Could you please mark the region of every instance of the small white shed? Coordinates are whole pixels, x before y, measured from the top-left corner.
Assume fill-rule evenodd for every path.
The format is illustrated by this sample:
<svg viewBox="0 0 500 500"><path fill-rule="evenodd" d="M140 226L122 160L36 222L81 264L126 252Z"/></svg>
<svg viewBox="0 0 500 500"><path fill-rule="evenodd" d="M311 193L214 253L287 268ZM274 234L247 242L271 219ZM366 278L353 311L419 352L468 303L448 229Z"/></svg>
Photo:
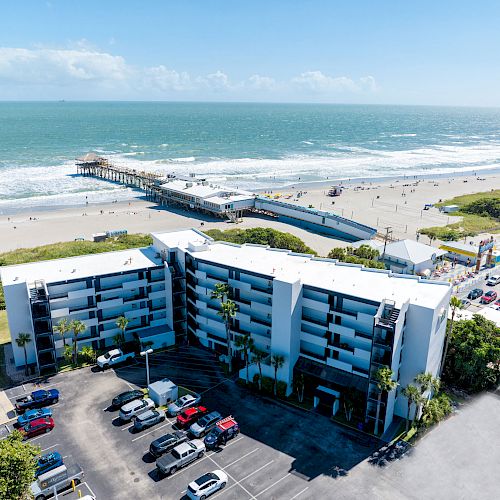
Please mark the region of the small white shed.
<svg viewBox="0 0 500 500"><path fill-rule="evenodd" d="M166 378L159 381L154 382L148 386L149 393L149 397L154 401L157 406L164 406L178 399L178 388L173 382Z"/></svg>
<svg viewBox="0 0 500 500"><path fill-rule="evenodd" d="M461 208L457 205L447 205L442 207L442 211L445 213L451 213L459 211L459 208Z"/></svg>

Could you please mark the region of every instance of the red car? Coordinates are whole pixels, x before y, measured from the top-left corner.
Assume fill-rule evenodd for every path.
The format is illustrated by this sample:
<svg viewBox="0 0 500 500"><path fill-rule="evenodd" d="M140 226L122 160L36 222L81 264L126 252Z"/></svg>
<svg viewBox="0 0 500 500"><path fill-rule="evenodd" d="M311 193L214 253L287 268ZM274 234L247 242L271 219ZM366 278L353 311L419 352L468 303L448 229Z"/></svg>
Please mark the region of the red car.
<svg viewBox="0 0 500 500"><path fill-rule="evenodd" d="M491 290L487 292L481 297L481 302L483 303L488 304L494 301L497 297L497 292Z"/></svg>
<svg viewBox="0 0 500 500"><path fill-rule="evenodd" d="M33 420L21 428L20 431L23 435L24 439L28 439L37 435L50 432L54 427L54 419L50 417L46 417Z"/></svg>
<svg viewBox="0 0 500 500"><path fill-rule="evenodd" d="M209 412L204 406L197 406L199 407L194 407L186 409L186 410L177 416L177 425L180 427L186 427L194 423L203 416Z"/></svg>

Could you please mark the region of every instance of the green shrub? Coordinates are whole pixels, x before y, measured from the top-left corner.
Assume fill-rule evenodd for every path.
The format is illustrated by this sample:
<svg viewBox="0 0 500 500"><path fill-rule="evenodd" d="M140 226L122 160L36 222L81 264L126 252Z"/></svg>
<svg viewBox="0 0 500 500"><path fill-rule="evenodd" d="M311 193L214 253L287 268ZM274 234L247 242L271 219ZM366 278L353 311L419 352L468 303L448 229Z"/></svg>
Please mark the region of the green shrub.
<svg viewBox="0 0 500 500"><path fill-rule="evenodd" d="M287 249L298 253L317 254L314 250L309 247L299 238L293 235L270 228L251 228L247 229L233 229L222 231L218 229L211 229L204 232L216 241L226 241L232 243L241 244L248 243L266 245L272 248Z"/></svg>
<svg viewBox="0 0 500 500"><path fill-rule="evenodd" d="M439 393L425 403L421 419L422 424L426 427L430 426L437 423L445 418L449 414L452 412L452 407L450 398L444 393Z"/></svg>

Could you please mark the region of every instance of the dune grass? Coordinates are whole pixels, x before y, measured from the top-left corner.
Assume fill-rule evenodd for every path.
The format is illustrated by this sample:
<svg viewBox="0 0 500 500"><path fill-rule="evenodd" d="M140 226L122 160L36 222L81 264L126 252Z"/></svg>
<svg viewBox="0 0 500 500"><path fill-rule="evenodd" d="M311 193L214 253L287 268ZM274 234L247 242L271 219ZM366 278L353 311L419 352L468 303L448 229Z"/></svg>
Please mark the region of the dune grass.
<svg viewBox="0 0 500 500"><path fill-rule="evenodd" d="M139 234L124 235L101 242L83 241L74 241L57 243L30 248L24 248L2 253L0 253L0 266L21 264L32 262L100 253L123 250L148 246L152 244L152 237L148 234ZM0 306L5 306L3 290L0 286Z"/></svg>
<svg viewBox="0 0 500 500"><path fill-rule="evenodd" d="M453 198L436 204L436 206L440 207L448 205L457 205L460 207L479 200L486 199L500 198L500 190L490 190L492 191L482 192L476 193L458 196Z"/></svg>
<svg viewBox="0 0 500 500"><path fill-rule="evenodd" d="M427 235L432 239L437 239L443 241L455 241L470 236L475 236L482 233L495 233L500 231L500 220L490 214L484 213L472 213L470 210L470 204L488 200L500 199L500 190L492 190L490 191L459 196L439 203L435 205L439 207L450 205L456 205L464 209L448 215L453 218L462 217L457 222L453 222L443 227L436 226L427 228L420 229L419 233Z"/></svg>
<svg viewBox="0 0 500 500"><path fill-rule="evenodd" d="M7 318L6 310L0 310L0 345L10 342L10 336Z"/></svg>

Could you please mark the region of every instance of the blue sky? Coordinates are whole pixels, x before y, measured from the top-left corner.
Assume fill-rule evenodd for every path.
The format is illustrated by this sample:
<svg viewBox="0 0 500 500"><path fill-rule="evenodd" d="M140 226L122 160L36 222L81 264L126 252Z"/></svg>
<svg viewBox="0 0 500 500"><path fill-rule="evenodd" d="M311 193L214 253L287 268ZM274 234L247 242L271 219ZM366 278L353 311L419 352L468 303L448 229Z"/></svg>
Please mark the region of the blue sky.
<svg viewBox="0 0 500 500"><path fill-rule="evenodd" d="M484 0L479 2L442 0L438 1L364 0L269 0L265 1L187 0L114 1L25 0L17 2L3 2L0 12L0 99L110 99L322 102L426 104L500 106L500 2Z"/></svg>

